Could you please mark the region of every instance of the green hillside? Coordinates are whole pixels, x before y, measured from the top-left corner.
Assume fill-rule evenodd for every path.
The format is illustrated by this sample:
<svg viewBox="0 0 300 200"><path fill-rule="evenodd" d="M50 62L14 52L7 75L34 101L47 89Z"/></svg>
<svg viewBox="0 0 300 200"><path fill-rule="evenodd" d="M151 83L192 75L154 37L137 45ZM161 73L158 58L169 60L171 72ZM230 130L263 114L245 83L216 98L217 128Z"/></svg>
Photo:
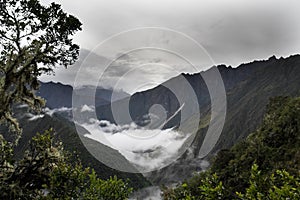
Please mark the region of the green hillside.
<svg viewBox="0 0 300 200"><path fill-rule="evenodd" d="M165 199L258 199L298 199L300 194L300 183L299 185L300 173L300 98L282 97L277 97L271 99L266 109L267 110L262 123L259 128L248 136L247 138L236 144L232 148L221 150L214 159L211 168L207 171L195 176L191 179L173 189L165 189Z"/></svg>
<svg viewBox="0 0 300 200"><path fill-rule="evenodd" d="M255 61L241 65L236 68L234 68L223 65L217 66L223 79L226 91L227 101L227 110L225 122L220 138L212 151L205 159L210 161L219 150L231 148L234 144L245 139L248 135L256 130L262 122L266 107L270 98L277 96L288 96L295 97L300 95L300 81L299 77L300 71L300 55L296 55L285 58L276 58L273 56L266 60ZM199 129L193 142L192 149L193 156L184 155L175 163L149 175L151 181L158 184L172 183L184 180L190 178L195 171L201 171L201 163L203 159L198 156L201 147L206 134L211 117L210 100L207 101L207 90L205 93L205 84L201 79L201 73L184 75L193 87L198 96L199 104L201 112L201 116L200 120L196 117L192 116L184 122L183 126L188 128L189 124L199 123ZM148 96L138 102L133 103L141 104L144 102L152 101L157 95L162 99L168 99L166 92L159 93L162 89L158 87L140 94L139 96ZM175 78L171 81L176 83ZM166 106L166 108L171 107L175 106Z"/></svg>
<svg viewBox="0 0 300 200"><path fill-rule="evenodd" d="M125 164L129 165L128 161L117 151L110 148L102 144L88 138L82 136L80 140L79 134L78 134L74 124L65 118L58 114L54 114L53 116L46 115L42 118L31 121L24 115L26 109L22 108L22 111L20 111L19 118L20 124L23 129L23 133L19 142L15 149L15 154L17 158L21 158L25 150L28 148L29 142L33 136L35 136L37 132L42 133L46 130L53 128L55 132L54 137L56 141L61 141L65 149L71 153L80 160L84 167L89 167L94 169L99 177L103 179L107 179L112 176L116 175L117 177L125 180L129 179L130 186L134 188L141 188L149 185L149 183L141 174L127 173L118 171L106 166L91 155L82 142L81 139L87 144L100 148L99 152L104 152L102 156L108 156L111 160L113 162L120 164ZM83 127L80 131L80 135L88 133Z"/></svg>

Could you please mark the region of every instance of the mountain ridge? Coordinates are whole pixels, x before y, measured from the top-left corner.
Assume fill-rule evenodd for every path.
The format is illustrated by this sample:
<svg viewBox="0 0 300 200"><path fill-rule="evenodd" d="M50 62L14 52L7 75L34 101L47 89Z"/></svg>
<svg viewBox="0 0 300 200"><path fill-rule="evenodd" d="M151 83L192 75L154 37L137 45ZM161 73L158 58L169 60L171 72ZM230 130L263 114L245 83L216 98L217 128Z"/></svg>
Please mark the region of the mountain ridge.
<svg viewBox="0 0 300 200"><path fill-rule="evenodd" d="M216 145L213 150L206 159L210 159L221 149L229 148L246 137L257 128L261 121L267 104L270 97L283 95L292 96L300 96L300 81L299 77L300 71L300 55L296 54L285 58L277 58L273 56L265 60L260 60L242 64L235 68L224 65L218 65L217 67L223 79L226 92L228 113L227 113L222 133ZM176 162L169 166L151 174L146 176L150 178L154 184L176 182L191 176L192 172L202 170L199 164L203 159L198 157L199 150L201 146L211 119L211 102L208 89L202 77L202 73L208 73L205 71L194 74L181 74L190 84L195 91L201 112L201 118L197 119L192 116L186 120L186 123L199 123L199 128L195 138L191 147L193 152L192 156L185 154ZM123 98L112 103L112 105L117 104L120 108L129 105L130 114L134 121L143 125L141 122L153 104L161 104L167 112L168 118L177 111L180 106L176 97L165 85L172 85L176 87L183 87L177 76L168 81L149 90L138 92L129 97ZM98 118L115 122L111 111L111 104L104 104L96 107L96 111ZM165 128L177 126L181 116L180 112L176 117L167 124ZM184 92L184 87L180 89Z"/></svg>
<svg viewBox="0 0 300 200"><path fill-rule="evenodd" d="M276 58L274 55L266 60L258 61L242 64L236 68L228 67L224 65L219 65L218 68L223 79L226 91L227 103L227 113L222 133L218 141L213 150L206 159L210 159L221 149L229 148L237 142L243 139L256 129L262 120L266 106L270 97L279 96L300 96L300 81L299 77L300 71L300 55L296 54L285 58ZM191 120L198 120L194 123L199 123L199 129L194 140L192 147L194 156L189 158L186 154L174 164L155 172L148 176L156 184L180 181L177 178L183 179L189 177L193 171L199 170L199 163L202 159L198 158L198 154L207 130L211 116L211 104L207 87L204 81L201 77L201 73L193 74L182 74L190 83L197 94L198 102L201 112L201 116L200 120L191 118L186 121L191 123ZM168 117L172 115L180 106L173 93L162 85L160 85L152 89L134 94L126 100L120 100L113 103L121 107L129 100L129 111L133 120L139 123L142 117L146 115L153 104L161 104L167 112ZM97 116L101 119L109 120L115 122L111 111L111 105L103 105L96 108ZM177 76L167 81L169 85L180 85L180 82L176 82ZM171 122L168 127L176 126L180 120L180 113L178 117Z"/></svg>

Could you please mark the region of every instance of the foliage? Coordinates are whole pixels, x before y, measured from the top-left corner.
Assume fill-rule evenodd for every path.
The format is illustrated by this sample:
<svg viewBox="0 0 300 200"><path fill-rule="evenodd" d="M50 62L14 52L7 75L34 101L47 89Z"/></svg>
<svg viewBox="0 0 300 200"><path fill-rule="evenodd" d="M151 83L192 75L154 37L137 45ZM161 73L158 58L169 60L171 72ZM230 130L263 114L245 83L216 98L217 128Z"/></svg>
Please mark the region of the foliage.
<svg viewBox="0 0 300 200"><path fill-rule="evenodd" d="M128 188L128 187L127 183L124 183L121 179L117 179L117 177L115 176L110 178L109 180L105 181L97 178L95 173L93 170L92 173L89 175L90 179L90 185L87 189L83 195L84 199L98 199L100 198L105 200L108 199L112 199L121 200L125 199L131 194L132 190L132 188Z"/></svg>
<svg viewBox="0 0 300 200"><path fill-rule="evenodd" d="M5 140L1 140L1 155L7 155L1 157L0 176L0 198L3 199L117 199L115 200L126 199L133 189L128 187L128 183L114 177L107 180L102 180L96 177L96 173L88 168L83 168L79 161L75 164L71 164L70 160L70 156L63 148L61 143L54 143L51 134L52 130L50 130L45 132L45 134L38 134L31 140L30 147L23 157L20 161L15 161L11 159L12 151Z"/></svg>
<svg viewBox="0 0 300 200"><path fill-rule="evenodd" d="M207 196L206 199L299 199L300 184L299 186L300 156L300 98L281 97L277 97L271 99L267 108L267 112L260 128L245 139L235 145L230 149L220 151L214 160L210 169L197 175L187 182L172 189L168 188L164 188L164 195L165 199L185 199L186 197L192 199L202 199L204 194L220 195L215 197ZM199 190L200 186L204 191Z"/></svg>
<svg viewBox="0 0 300 200"><path fill-rule="evenodd" d="M285 199L300 199L300 179L291 175L285 170L276 170L276 173L271 174L271 176L263 176L259 170L258 171L258 167L255 163L252 167L251 171L250 184L248 188L246 188L246 193L244 194L237 192L239 199L246 200L257 200L255 199L261 200L268 199L272 200Z"/></svg>
<svg viewBox="0 0 300 200"><path fill-rule="evenodd" d="M189 181L185 182L174 189L167 188L163 188L164 192L163 194L163 198L167 200L178 199L198 200L215 199L221 199L223 195L224 188L222 182L221 182L216 174L204 173L200 173L202 174L197 175Z"/></svg>
<svg viewBox="0 0 300 200"><path fill-rule="evenodd" d="M102 163L98 160L92 155L90 153L83 144L81 140L83 140L89 144L98 145L100 151L107 151L109 147L102 145L101 147L96 141L86 138L87 137L80 138L79 134L78 134L74 124L63 117L57 114L53 114L52 116L46 115L42 118L32 121L28 121L28 117L25 116L18 119L21 127L23 127L22 136L19 141L17 146L14 149L14 154L16 158L20 159L24 153L25 150L31 140L31 138L35 136L37 132L43 132L51 127L55 130L56 134L53 136L54 142L62 142L63 148L75 156L71 156L71 162L75 162L79 160L82 163L83 167L89 167L95 170L99 178L106 180L110 178L110 176L115 175L123 180L130 179L129 183L130 187L137 189L151 185L141 174L123 172L110 168ZM20 108L16 109L16 113L21 113L28 112L28 108ZM9 133L4 133L4 137L7 139L11 134ZM119 160L114 159L117 163Z"/></svg>
<svg viewBox="0 0 300 200"><path fill-rule="evenodd" d="M245 193L240 192L236 192L236 196L231 199L250 200L262 200L295 199L295 200L300 198L300 178L291 175L285 170L276 170L276 173L272 173L270 176L264 174L259 170L257 164L253 164L251 168L251 174L249 182L249 186L245 189ZM222 181L220 181L215 173L212 174L211 172L207 171L196 176L191 180L180 185L174 188L164 188L163 198L170 200L174 199L179 200L179 199L196 200L206 199L210 200L219 199L228 199L224 194L225 189L222 184ZM195 179L198 179L198 182L195 182Z"/></svg>
<svg viewBox="0 0 300 200"><path fill-rule="evenodd" d="M81 27L80 21L75 17L64 12L58 4L52 3L48 6L44 6L37 0L0 0L0 97L0 118L1 126L8 125L11 131L21 132L18 121L14 118L12 108L17 103L25 103L32 109L38 111L44 106L44 101L35 95L35 90L39 88L38 77L45 73L52 73L55 66L62 65L66 67L74 63L79 55L79 45L73 44L72 37ZM0 135L0 199L126 199L132 190L127 183L115 177L105 180L99 179L94 171L83 167L79 161L74 164L73 159L64 149L62 143L55 143L52 134L53 130L49 130L32 138L29 147L22 158L18 160L13 159L19 156L14 153L14 146Z"/></svg>
<svg viewBox="0 0 300 200"><path fill-rule="evenodd" d="M223 183L230 191L228 195L232 197L233 192L236 191L243 192L249 185L248 180L251 175L251 166L255 163L260 166L262 173L270 176L274 172L279 169L285 169L292 175L297 176L300 169L300 116L300 98L281 97L277 97L271 99L267 107L267 112L261 126L255 132L251 134L243 141L235 145L229 150L221 152L216 158L212 165L212 171L218 174Z"/></svg>
<svg viewBox="0 0 300 200"><path fill-rule="evenodd" d="M37 0L0 0L0 59L0 118L1 121L7 123L11 129L21 132L17 121L12 115L12 110L11 106L15 103L26 103L33 109L38 110L44 105L44 101L33 93L37 89L39 85L37 77L44 73L52 73L54 66L61 65L67 66L73 63L77 59L79 52L79 45L73 44L71 36L81 29L81 24L79 20L73 16L66 13L62 10L60 5L53 3L48 6L44 6Z"/></svg>

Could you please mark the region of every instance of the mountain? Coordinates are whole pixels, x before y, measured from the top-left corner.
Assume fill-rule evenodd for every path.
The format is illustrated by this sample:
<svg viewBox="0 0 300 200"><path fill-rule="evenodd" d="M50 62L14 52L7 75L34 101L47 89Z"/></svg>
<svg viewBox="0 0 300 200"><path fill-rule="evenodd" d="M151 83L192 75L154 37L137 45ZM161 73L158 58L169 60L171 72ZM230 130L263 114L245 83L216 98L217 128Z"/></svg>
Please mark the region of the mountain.
<svg viewBox="0 0 300 200"><path fill-rule="evenodd" d="M222 149L213 160L210 170L196 174L190 179L164 190L164 199L273 199L299 199L300 195L299 173L300 169L300 97L294 98L282 96L271 98L267 106L263 121L255 131L251 133L248 137L239 142L229 149Z"/></svg>
<svg viewBox="0 0 300 200"><path fill-rule="evenodd" d="M83 102L92 105L91 95L94 91L95 88L91 86L83 86L75 90L75 92L71 86L60 83L48 82L49 83L40 82L40 87L38 91L36 91L36 95L40 96L46 100L46 107L51 108L43 110L43 113L37 114L33 112L25 105L14 105L14 115L18 120L22 129L22 134L17 146L14 148L16 159L20 159L27 148L32 137L36 135L36 133L42 133L46 130L53 128L55 132L55 139L63 144L65 149L70 152L74 159L78 158L84 167L89 167L95 170L98 176L103 179L107 179L113 176L126 180L128 179L132 188L140 188L151 185L142 174L121 172L112 168L113 166L122 164L132 171L136 171L134 167L116 150L86 137L84 135L89 133L85 128L78 126L77 130L74 123L72 120L72 100L73 90L79 99L80 97ZM115 91L98 87L96 90L95 100L97 105L107 104L111 101L115 101L128 96L128 94L122 91ZM13 135L10 135L5 126L0 126L0 131L7 140L11 142L14 138ZM107 162L108 167L97 159L97 156L105 157ZM91 149L95 149L100 154L95 157L88 151ZM82 112L81 108L78 112Z"/></svg>
<svg viewBox="0 0 300 200"><path fill-rule="evenodd" d="M54 138L63 144L65 149L76 159L78 158L84 167L89 167L94 169L99 177L103 179L108 179L109 177L116 176L125 180L128 179L130 184L133 188L141 188L147 186L150 184L141 174L121 172L105 165L95 158L87 149L87 147L92 148L97 148L98 156L105 157L110 167L121 164L130 168L134 171L134 169L128 161L116 150L83 136L90 133L82 127L76 129L74 123L70 121L61 115L56 113L50 114L33 115L29 113L28 107L22 106L17 107L13 110L22 128L22 134L17 146L15 148L16 159L21 158L25 150L28 148L29 142L36 133L42 133L52 127L55 132ZM0 131L3 132L5 138L9 139L10 135L5 134L8 131ZM4 128L1 126L0 130Z"/></svg>
<svg viewBox="0 0 300 200"><path fill-rule="evenodd" d="M46 100L46 106L52 109L56 108L67 107L72 107L72 95L73 89L71 86L62 84L61 83L47 82L49 83L40 82L40 87L38 91L37 90L36 95L40 96Z"/></svg>
<svg viewBox="0 0 300 200"><path fill-rule="evenodd" d="M231 146L237 140L244 137L256 128L258 123L261 121L265 106L271 96L286 95L295 96L299 94L300 84L299 75L300 70L299 66L300 60L300 56L296 55L288 58L283 58L277 59L273 56L267 60L257 61L241 65L236 68L228 67L224 65L217 66L223 80L226 91L227 99L227 110L228 110L224 127L222 137L218 144L225 147ZM142 92L136 93L130 97L115 102L111 105L118 107L129 102L129 111L131 116L134 121L139 122L147 114L152 105L157 104L162 105L167 112L168 116L172 116L178 109L180 105L174 94L166 87L171 85L180 89L184 97L185 88L181 88L184 80L180 77L182 76L187 80L195 91L202 116L210 113L210 99L209 92L202 76L207 71L196 74L183 74L179 77L175 77L164 83L152 89ZM105 119L114 122L110 105L102 105L96 108L97 112L97 116L101 119ZM232 136L228 139L228 132L232 132ZM173 121L173 126L180 121Z"/></svg>
<svg viewBox="0 0 300 200"><path fill-rule="evenodd" d="M215 149L228 148L238 141L247 137L251 132L255 131L258 126L262 121L269 99L276 96L300 96L300 81L299 77L300 73L300 55L290 56L291 57L278 59L272 57L266 61L258 61L240 66L242 71L243 68L255 68L254 74L247 79L241 82L231 89L227 91L227 106L228 110L222 135Z"/></svg>
<svg viewBox="0 0 300 200"><path fill-rule="evenodd" d="M216 68L211 68L209 70L195 74L181 74L152 89L145 91L136 93L129 97L127 94L121 94L119 99L113 99L112 105L105 103L109 99L111 92L99 89L95 99L99 98L96 105L96 112L99 119L103 119L115 122L112 112L112 106L116 107L118 114L118 121L125 124L129 122L127 118L122 118L122 110L128 107L131 118L139 125L145 125L147 120L147 116L151 107L156 104L161 105L167 111L166 116L170 117L180 110L180 106L178 96L186 102L192 101L187 92L185 81L189 83L194 90L201 115L200 119L195 117L193 107L185 107L189 114L184 116L184 120L180 122L181 115L181 111L174 117L164 125L164 128L173 127L178 127L180 123L184 123L187 127L191 123L199 124L198 130L193 142L191 149L192 154L185 154L173 164L158 171L146 175L154 184L169 183L180 181L191 176L194 171L198 171L207 167L208 163L198 155L211 119L211 102L208 88L202 76L209 73ZM217 66L225 86L227 102L227 113L224 126L220 137L212 152L204 159L209 161L219 150L229 148L246 137L258 127L262 120L266 105L270 97L279 96L300 96L300 56L296 55L285 58L277 58L273 56L266 60L254 61L250 63L242 64L235 68L229 66L221 65ZM47 100L47 106L54 108L71 105L72 87L50 82L42 84L39 94ZM86 102L85 96L90 96L91 91L91 87L84 87L79 91L84 102ZM177 98L169 88L178 88ZM214 80L210 80L212 84Z"/></svg>
<svg viewBox="0 0 300 200"><path fill-rule="evenodd" d="M236 191L242 192L247 188L250 175L251 166L255 163L259 166L260 171L270 177L272 173L276 173L276 170L280 169L284 169L294 176L299 178L300 166L300 111L300 98L298 97L294 98L283 96L271 98L266 108L266 112L261 123L256 130L247 137L234 145L230 148L221 150L214 159L211 169L213 173L217 173L224 185ZM232 192L227 195L233 195L235 193ZM230 196L229 199L234 197Z"/></svg>
<svg viewBox="0 0 300 200"><path fill-rule="evenodd" d="M40 82L40 87L36 94L40 96L46 100L46 106L52 109L57 108L65 107L72 108L72 103L73 87L69 85L65 85L61 83L47 82L48 83ZM108 104L112 101L116 101L129 96L126 92L120 91L114 91L109 89L105 89L100 87L96 88L96 93L94 88L91 86L83 86L76 89L74 94L81 100L82 104L94 105L93 101L94 91L95 93L95 105L98 106Z"/></svg>
<svg viewBox="0 0 300 200"><path fill-rule="evenodd" d="M300 96L300 55L295 55L285 58L277 58L273 56L266 60L254 61L250 63L242 64L236 68L228 67L224 65L217 66L223 80L226 92L227 102L227 113L225 123L220 137L216 145L211 153L206 159L210 159L213 155L221 149L229 148L236 143L247 137L250 133L254 131L261 122L265 111L265 108L270 97L279 96ZM182 74L150 90L136 93L130 97L117 101L112 104L115 108L123 108L128 105L130 115L135 122L142 125L144 119L152 105L157 104L162 105L167 112L168 117L172 116L180 106L176 96L167 87L179 88L180 93L179 96L189 100L185 93L187 89L183 86L186 79L194 90L197 97L197 102L201 112L201 119L193 117L193 110L190 110L190 115L185 117L184 123L188 123L195 122L199 123L199 129L192 145L193 156L189 156L185 155L176 162L169 166L155 173L151 173L149 176L154 183L165 183L179 181L188 177L195 171L201 170L201 163L203 159L198 157L199 150L201 146L211 119L211 103L208 89L202 77L205 73L209 73L213 68L206 71L195 74ZM114 122L115 120L112 114L111 105L101 105L96 108L97 116L101 119L105 119ZM178 126L180 122L180 113L164 127ZM129 123L125 117L124 123Z"/></svg>

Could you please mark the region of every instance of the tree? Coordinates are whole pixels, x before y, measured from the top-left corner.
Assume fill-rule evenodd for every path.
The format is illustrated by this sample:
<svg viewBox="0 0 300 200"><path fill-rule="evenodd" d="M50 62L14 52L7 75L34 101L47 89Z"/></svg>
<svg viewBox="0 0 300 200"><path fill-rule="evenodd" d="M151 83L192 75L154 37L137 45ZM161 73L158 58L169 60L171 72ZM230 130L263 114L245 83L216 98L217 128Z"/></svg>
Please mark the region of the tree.
<svg viewBox="0 0 300 200"><path fill-rule="evenodd" d="M127 199L132 191L127 182L115 177L105 180L99 179L94 171L87 168L83 168L80 162L72 162L70 154L64 150L62 144L53 140L53 130L50 129L43 134L37 134L31 141L28 149L22 159L17 161L12 159L13 151L12 147L0 136L0 199L85 199L96 200L103 199L120 200Z"/></svg>
<svg viewBox="0 0 300 200"><path fill-rule="evenodd" d="M17 103L26 103L33 109L38 111L44 106L44 101L33 93L39 88L38 77L44 73L52 73L55 66L62 65L66 67L74 63L79 53L79 46L72 43L72 35L82 28L79 20L73 16L65 13L58 4L53 3L48 6L44 6L37 0L0 0L0 115L0 122L10 125L11 130L21 132L17 121L13 116L13 105ZM20 160L15 160L14 145L7 141L0 133L0 199L107 199L118 200L127 199L132 190L127 183L115 177L107 180L98 179L94 171L87 168L83 168L80 161L73 162L72 156L63 149L62 143L53 143L53 129L32 138L29 148Z"/></svg>
<svg viewBox="0 0 300 200"><path fill-rule="evenodd" d="M81 30L81 22L75 17L64 12L58 4L52 3L48 6L43 5L37 0L0 0L0 98L0 120L8 125L14 131L21 132L18 123L13 117L12 110L12 105L16 103L26 103L33 109L39 111L44 104L43 100L35 95L33 91L39 88L38 77L44 73L53 73L53 67L60 65L67 67L75 62L79 53L79 45L73 44L72 37L77 31Z"/></svg>

